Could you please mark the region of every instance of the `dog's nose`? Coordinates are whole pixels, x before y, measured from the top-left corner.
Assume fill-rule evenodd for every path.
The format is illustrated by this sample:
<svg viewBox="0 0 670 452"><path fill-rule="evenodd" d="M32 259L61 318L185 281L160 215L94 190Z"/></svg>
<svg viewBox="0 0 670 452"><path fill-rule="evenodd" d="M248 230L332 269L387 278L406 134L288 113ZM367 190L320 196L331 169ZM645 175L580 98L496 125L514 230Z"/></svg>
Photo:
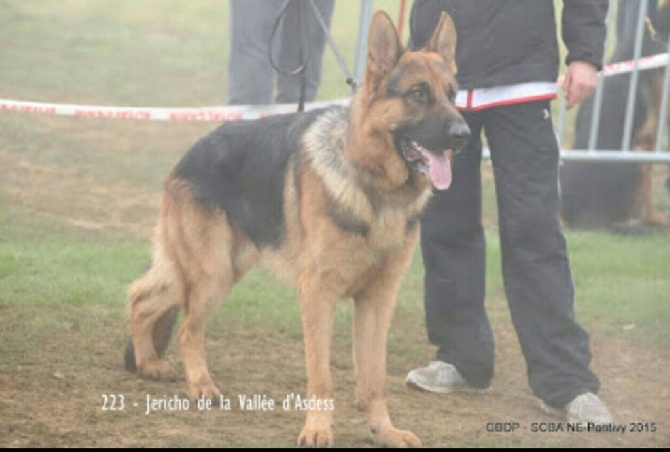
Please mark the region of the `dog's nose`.
<svg viewBox="0 0 670 452"><path fill-rule="evenodd" d="M459 153L465 145L469 139L471 135L470 130L468 126L465 122L454 122L449 125L448 130L449 137L452 144L453 150L455 153Z"/></svg>

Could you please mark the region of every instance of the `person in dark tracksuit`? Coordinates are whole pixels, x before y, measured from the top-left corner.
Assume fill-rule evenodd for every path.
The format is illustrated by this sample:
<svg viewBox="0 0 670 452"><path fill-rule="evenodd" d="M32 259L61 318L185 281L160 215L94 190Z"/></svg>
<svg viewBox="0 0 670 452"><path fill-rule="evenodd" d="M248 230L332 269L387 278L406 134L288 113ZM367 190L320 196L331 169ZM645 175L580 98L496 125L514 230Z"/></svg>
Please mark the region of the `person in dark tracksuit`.
<svg viewBox="0 0 670 452"><path fill-rule="evenodd" d="M429 339L437 348L437 358L427 366L410 371L406 378L409 386L434 392L485 390L491 386L494 370L494 341L485 307L485 238L482 223L481 179L482 131L488 141L495 178L504 286L513 322L527 365L527 375L531 389L541 400L545 411L560 415L574 422L611 423L612 415L597 395L601 383L590 367L591 356L588 333L576 322L574 308L575 293L566 242L560 226L558 212L558 178L559 150L551 119L550 100L556 97L559 57L553 0L415 0L410 15L410 48L416 49L425 46L443 10L451 15L457 30L456 64L459 89L456 102L473 135L463 152L454 159L452 186L446 191L436 192L421 219L421 247L425 268L425 313ZM569 108L590 96L597 85L597 72L602 66L606 30L607 0L563 0L561 35L568 50L566 61L568 66L562 87Z"/></svg>

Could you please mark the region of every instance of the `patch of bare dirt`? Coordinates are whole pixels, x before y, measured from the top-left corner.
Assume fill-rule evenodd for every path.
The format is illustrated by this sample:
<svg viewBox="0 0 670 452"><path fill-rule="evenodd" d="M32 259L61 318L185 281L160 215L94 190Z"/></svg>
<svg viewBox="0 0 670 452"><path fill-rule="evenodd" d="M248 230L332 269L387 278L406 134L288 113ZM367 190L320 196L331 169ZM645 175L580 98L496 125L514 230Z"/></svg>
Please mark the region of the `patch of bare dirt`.
<svg viewBox="0 0 670 452"><path fill-rule="evenodd" d="M143 189L123 183L104 183L91 176L60 165L38 164L18 153L0 151L0 164L3 168L3 172L11 181L5 180L2 185L3 191L22 206L37 215L61 221L69 225L88 230L100 230L119 229L130 232L138 238L149 238L155 223L161 197L160 193Z"/></svg>
<svg viewBox="0 0 670 452"><path fill-rule="evenodd" d="M302 341L268 329L246 329L235 319L226 320L226 335L210 335L207 344L210 369L231 406L229 410L199 410L193 402L189 409L146 413L146 398L185 398L185 383L177 346L174 342L168 354L181 376L176 383L159 383L142 380L122 368L125 323L116 318L102 319L94 332L86 328L70 328L49 334L49 345L61 352L57 355L36 349L27 351L25 366L0 365L0 447L75 447L170 447L179 446L234 447L293 447L304 420L304 413L296 409L283 410L280 403L291 393L304 394L305 380ZM625 433L552 431L567 425L543 413L527 385L524 363L510 323L507 319L493 322L497 345L497 369L492 392L485 395L436 395L409 390L404 383L405 372L429 359L427 346L425 356L414 359L390 355L387 393L392 417L397 427L410 429L422 439L424 446L623 447L634 446L657 447L670 445L670 378L667 371L670 361L668 352L633 346L624 339L606 340L595 338L592 344L594 359L593 366L603 382L601 397L607 402ZM345 447L372 446L363 417L353 406L354 379L347 331L336 334L332 370L336 384L335 417L336 445ZM269 411L245 411L240 409L238 396L257 394L276 400L276 409ZM650 431L630 431L633 426ZM515 430L495 432L495 428Z"/></svg>

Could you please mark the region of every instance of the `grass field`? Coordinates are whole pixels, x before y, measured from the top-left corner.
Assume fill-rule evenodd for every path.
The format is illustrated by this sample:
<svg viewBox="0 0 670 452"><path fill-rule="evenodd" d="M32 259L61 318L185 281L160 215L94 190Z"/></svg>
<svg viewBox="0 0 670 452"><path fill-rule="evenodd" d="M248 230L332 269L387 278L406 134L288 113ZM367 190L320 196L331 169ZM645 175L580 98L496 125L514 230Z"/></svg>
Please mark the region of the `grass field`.
<svg viewBox="0 0 670 452"><path fill-rule="evenodd" d="M0 111L0 446L291 446L301 427L302 413L230 413L222 418L195 412L146 415L130 410L110 413L101 409L101 394L124 394L129 401L155 395L184 393L184 380L167 385L142 381L122 370L121 353L127 333L125 287L145 269L150 259L149 238L158 211L162 181L179 156L198 138L217 126L213 123L157 123L48 116ZM443 401L405 390L403 379L408 370L433 358L423 325L422 288L423 271L419 251L403 284L389 345L389 398L394 419L419 435L427 446L657 446L670 444L670 374L670 233L661 229L646 237L621 237L604 233L567 231L572 267L577 289L576 315L591 334L595 369L603 382L602 395L623 422L656 422L656 431L618 437L532 434L531 422L553 422L539 411L525 379L525 367L507 311L500 270L493 182L488 162L483 164L488 266L487 303L497 342L496 388L488 400L458 395ZM224 104L228 48L228 2L144 0L0 0L0 98L78 104L181 107ZM259 392L276 397L305 389L299 310L294 291L280 286L259 269L238 285L208 327L208 352L213 373L227 394ZM333 366L343 414L337 414L336 444L358 446L365 434L362 418L348 405L354 382L350 357L351 305L345 301L338 306ZM353 61L359 3L339 0L331 29L348 62ZM331 52L327 51L320 100L347 97L349 90ZM486 422L516 421L528 429L504 436L485 431ZM377 0L374 5L397 16L399 1ZM168 354L180 369L178 347L174 343ZM661 190L657 190L657 204L664 203Z"/></svg>

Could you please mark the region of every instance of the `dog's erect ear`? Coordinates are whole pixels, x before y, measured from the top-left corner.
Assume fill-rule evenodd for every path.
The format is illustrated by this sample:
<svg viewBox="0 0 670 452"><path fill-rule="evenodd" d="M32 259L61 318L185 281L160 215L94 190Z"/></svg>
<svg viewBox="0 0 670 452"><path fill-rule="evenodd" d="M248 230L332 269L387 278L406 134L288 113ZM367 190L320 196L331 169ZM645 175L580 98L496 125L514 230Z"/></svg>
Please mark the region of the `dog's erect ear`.
<svg viewBox="0 0 670 452"><path fill-rule="evenodd" d="M377 11L373 16L371 21L368 40L368 54L369 68L377 75L381 76L385 74L397 64L402 52L402 47L394 25L389 16L384 11Z"/></svg>
<svg viewBox="0 0 670 452"><path fill-rule="evenodd" d="M455 27L451 18L446 12L442 12L439 22L430 40L424 50L438 53L449 67L455 75L457 71L457 67L455 61L456 39L457 40Z"/></svg>

